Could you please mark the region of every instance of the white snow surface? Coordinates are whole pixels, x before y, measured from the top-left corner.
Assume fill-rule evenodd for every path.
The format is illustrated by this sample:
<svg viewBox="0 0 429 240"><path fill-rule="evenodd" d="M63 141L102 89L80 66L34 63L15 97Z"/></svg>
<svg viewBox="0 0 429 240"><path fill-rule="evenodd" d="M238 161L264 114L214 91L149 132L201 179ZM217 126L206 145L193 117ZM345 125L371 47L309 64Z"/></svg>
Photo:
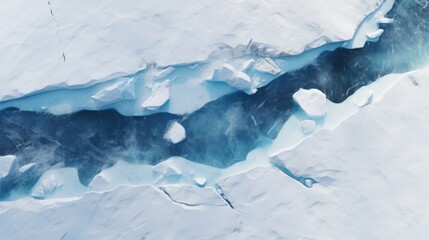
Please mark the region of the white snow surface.
<svg viewBox="0 0 429 240"><path fill-rule="evenodd" d="M1 219L8 219L1 223L2 235L15 240L27 239L36 237L40 239L101 239L108 240L125 239L129 240L152 239L248 239L250 230L243 232L247 227L242 221L240 214L231 210L229 206L197 206L193 207L173 202L164 192L152 186L122 186L114 190L101 193L89 193L81 197L51 200L31 200L25 199L12 203L0 203Z"/></svg>
<svg viewBox="0 0 429 240"><path fill-rule="evenodd" d="M429 208L427 204L429 184L426 180L429 168L427 147L429 143L429 99L428 90L429 68L401 75L391 75L366 87L373 90L374 99L369 105L360 109L353 104L353 98L343 106L354 109L351 115L341 115L349 110L339 107L328 116L346 116L335 128L321 128L291 149L287 149L272 157L290 171L289 175L306 178L307 187L269 163L255 166L248 162L239 163L240 167L216 181L216 190L180 184L164 185L164 191L154 186L121 186L102 192L87 192L78 197L54 198L39 200L27 197L14 201L0 203L0 219L8 219L0 225L1 233L14 239L28 239L31 235L46 239L198 239L426 239L429 233ZM161 174L181 171L181 162L172 159L158 167ZM71 171L67 170L54 176L65 186L68 178L75 186L77 179ZM137 167L130 167L125 174L129 179L131 170ZM316 184L307 184L309 179L314 179ZM354 93L364 95L368 89ZM256 153L252 158L264 158ZM328 117L327 122L336 122ZM46 178L53 174L47 173Z"/></svg>
<svg viewBox="0 0 429 240"><path fill-rule="evenodd" d="M306 50L332 42L348 41L352 39L358 27L366 17L382 4L383 0L338 0L320 1L270 0L266 1L252 0L209 1L187 0L182 1L168 0L159 1L155 0L143 1L136 0L114 1L55 0L47 1L4 0L0 9L0 64L3 68L0 72L0 85L9 87L0 89L0 100L12 99L32 93L60 88L76 88L134 73L140 70L161 66L165 67L203 62L228 61L252 54L264 57L299 54ZM169 75L172 68L166 68Z"/></svg>

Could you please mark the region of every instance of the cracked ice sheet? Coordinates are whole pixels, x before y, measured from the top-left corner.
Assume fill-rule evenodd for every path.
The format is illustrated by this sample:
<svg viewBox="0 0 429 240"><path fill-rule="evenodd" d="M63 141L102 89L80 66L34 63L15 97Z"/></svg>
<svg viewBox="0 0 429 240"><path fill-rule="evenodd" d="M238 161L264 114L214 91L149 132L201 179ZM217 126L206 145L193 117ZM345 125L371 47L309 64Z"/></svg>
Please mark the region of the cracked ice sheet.
<svg viewBox="0 0 429 240"><path fill-rule="evenodd" d="M184 204L190 206L202 206L206 205L211 206L226 206L227 204L217 192L214 188L200 188L196 186L190 185L182 185L177 184L173 185L164 185L159 188L166 193L173 201L180 204Z"/></svg>
<svg viewBox="0 0 429 240"><path fill-rule="evenodd" d="M0 90L0 99L8 99L39 91L60 87L74 88L91 83L130 74L146 68L147 64L155 63L159 66L193 63L214 58L223 58L224 53L216 54L221 46L246 46L251 39L253 43L262 43L262 55L274 56L280 54L297 54L325 43L350 40L364 18L381 4L381 0L333 0L321 2L314 0L304 2L273 0L262 2L254 0L248 1L206 1L188 0L179 2L174 0L156 1L146 1L128 0L115 3L111 0L99 2L57 0L48 5L47 1L31 2L20 0L6 0L0 10L0 38L4 40L0 42L0 64L2 68L0 75L0 84L9 86ZM231 55L238 56L243 54L238 50Z"/></svg>
<svg viewBox="0 0 429 240"><path fill-rule="evenodd" d="M57 239L64 235L65 239L110 238L130 238L163 239L168 238L185 239L206 237L210 239L274 239L278 237L296 239L425 239L428 234L429 208L426 202L429 198L427 176L429 168L427 147L429 143L429 112L428 97L429 85L426 80L429 76L429 69L399 75L384 95L346 119L334 129L319 131L291 150L279 155L291 172L297 175L311 176L320 182L309 189L272 166L257 166L249 170L236 169L235 173L216 182L222 188L224 196L235 209L225 206L187 206L173 202L160 190L151 186L120 187L101 193L86 193L82 197L49 199L41 201L25 198L12 202L0 202L0 219L8 219L0 227L2 233L24 239L34 235L36 228L38 236L49 236ZM185 202L186 195L180 195ZM65 220L59 216L69 216Z"/></svg>
<svg viewBox="0 0 429 240"><path fill-rule="evenodd" d="M36 236L41 239L160 239L248 239L255 234L242 221L240 215L228 206L222 206L208 207L204 206L190 207L172 202L161 190L151 186L140 186L136 187L124 186L111 191L100 193L88 193L81 197L62 199L36 201L29 199L24 199L14 202L4 202L0 204L1 219L8 219L0 225L2 235L17 240Z"/></svg>

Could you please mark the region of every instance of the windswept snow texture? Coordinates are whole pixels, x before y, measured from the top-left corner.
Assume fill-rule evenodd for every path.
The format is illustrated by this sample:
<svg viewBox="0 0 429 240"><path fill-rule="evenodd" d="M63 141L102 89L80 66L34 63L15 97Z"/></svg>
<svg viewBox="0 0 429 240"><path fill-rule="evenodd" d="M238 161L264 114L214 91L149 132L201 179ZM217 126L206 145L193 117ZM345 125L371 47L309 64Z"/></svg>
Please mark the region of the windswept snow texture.
<svg viewBox="0 0 429 240"><path fill-rule="evenodd" d="M269 0L265 1L253 0L244 1L238 0L208 0L204 1L196 0L153 0L93 1L77 0L73 1L63 0L34 1L18 0L3 0L0 12L0 64L3 68L0 72L0 85L9 87L0 89L0 99L4 100L19 97L29 93L61 87L76 87L135 73L148 67L190 64L205 61L210 62L230 56L239 57L249 53L247 47L250 46L253 53L262 56L295 55L324 43L350 40L361 21L381 4L382 0L331 0L327 1L311 0L298 2L294 0Z"/></svg>
<svg viewBox="0 0 429 240"><path fill-rule="evenodd" d="M6 198L12 189L21 189L28 192L37 181L41 174L53 166L76 167L81 182L87 185L95 175L103 169L111 166L120 159L131 162L151 164L156 164L172 156L181 156L193 161L221 168L227 167L239 161L244 160L249 151L274 139L280 129L296 106L293 102L292 95L300 88L317 88L326 93L328 99L338 102L343 100L361 86L365 85L387 73L407 71L429 60L429 32L427 23L429 19L428 9L418 1L404 1L397 1L389 17L396 19L391 25L383 25L385 32L378 42L367 44L365 48L352 50L340 49L322 54L315 62L300 70L283 75L253 95L248 95L242 92L229 95L208 104L196 112L183 116L168 114L158 114L141 117L125 117L114 111L87 111L61 116L8 109L0 111L0 156L16 154L18 167L31 163L36 163L33 167L23 173L17 172L0 180L1 197ZM163 138L171 120L182 124L186 132L186 139L174 145Z"/></svg>

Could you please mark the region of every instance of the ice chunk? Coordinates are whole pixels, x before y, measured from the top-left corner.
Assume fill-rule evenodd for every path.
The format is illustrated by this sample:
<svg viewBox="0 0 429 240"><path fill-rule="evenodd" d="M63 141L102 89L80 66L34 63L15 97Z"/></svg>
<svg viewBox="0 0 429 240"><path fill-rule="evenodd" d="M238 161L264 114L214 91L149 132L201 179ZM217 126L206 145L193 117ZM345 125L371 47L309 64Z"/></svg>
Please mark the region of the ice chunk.
<svg viewBox="0 0 429 240"><path fill-rule="evenodd" d="M182 173L174 164L172 161L165 161L153 166L152 170L153 172L163 176L166 177L176 176L180 176Z"/></svg>
<svg viewBox="0 0 429 240"><path fill-rule="evenodd" d="M205 178L201 177L194 177L193 179L196 184L200 187L203 187L206 183L207 180Z"/></svg>
<svg viewBox="0 0 429 240"><path fill-rule="evenodd" d="M390 18L382 17L383 18L379 18L377 22L381 24L389 24L394 22L394 19Z"/></svg>
<svg viewBox="0 0 429 240"><path fill-rule="evenodd" d="M160 80L166 77L167 77L175 71L175 68L170 66L171 67L168 67L160 71L154 75L155 80Z"/></svg>
<svg viewBox="0 0 429 240"><path fill-rule="evenodd" d="M305 120L301 122L301 129L304 134L309 134L313 132L315 130L316 126L316 122L313 120Z"/></svg>
<svg viewBox="0 0 429 240"><path fill-rule="evenodd" d="M235 82L236 72L235 68L232 65L228 64L224 64L218 76L218 81L223 81L228 83L232 85Z"/></svg>
<svg viewBox="0 0 429 240"><path fill-rule="evenodd" d="M251 78L245 73L241 71L240 71L238 72L237 72L234 84L233 85L239 89L241 89L242 90L251 88Z"/></svg>
<svg viewBox="0 0 429 240"><path fill-rule="evenodd" d="M87 190L81 183L79 179L78 173L76 168L66 167L68 168L57 168L51 169L45 172L33 188L32 195L36 198L59 197L64 197L75 196L80 194Z"/></svg>
<svg viewBox="0 0 429 240"><path fill-rule="evenodd" d="M62 184L57 182L57 180L53 174L49 174L47 175L43 175L41 179L38 184L34 187L32 192L32 196L36 198L45 198L47 194L53 193L56 189L62 185Z"/></svg>
<svg viewBox="0 0 429 240"><path fill-rule="evenodd" d="M106 87L98 92L92 96L91 97L97 104L101 106L117 102L124 100L130 100L135 99L135 92L134 79L129 79L129 80L125 82L124 80L117 82Z"/></svg>
<svg viewBox="0 0 429 240"><path fill-rule="evenodd" d="M58 183L57 180L54 175L49 175L49 176L43 179L41 183L45 192L48 193L52 193L50 192L56 191L54 190L62 184L60 183Z"/></svg>
<svg viewBox="0 0 429 240"><path fill-rule="evenodd" d="M10 172L13 168L15 163L16 157L17 156L10 155L6 155L8 156L4 156L0 157L0 179L5 177L9 175Z"/></svg>
<svg viewBox="0 0 429 240"><path fill-rule="evenodd" d="M184 127L180 124L178 122L174 121L169 127L167 131L164 136L164 139L168 140L174 144L176 144L182 142L186 137L186 131Z"/></svg>
<svg viewBox="0 0 429 240"><path fill-rule="evenodd" d="M310 179L306 179L305 181L305 185L310 188L313 186L314 183L315 182Z"/></svg>
<svg viewBox="0 0 429 240"><path fill-rule="evenodd" d="M90 97L100 105L104 105L116 102L123 100L122 90L123 82L118 82L116 83L111 85L103 89L94 95Z"/></svg>
<svg viewBox="0 0 429 240"><path fill-rule="evenodd" d="M380 29L374 32L370 33L369 33L366 35L368 39L376 39L380 37L383 34L384 30L382 29Z"/></svg>
<svg viewBox="0 0 429 240"><path fill-rule="evenodd" d="M256 70L263 73L267 73L275 75L279 74L281 71L281 70L274 62L271 58L267 58L263 59L261 58L256 61L254 68Z"/></svg>
<svg viewBox="0 0 429 240"><path fill-rule="evenodd" d="M127 81L127 83L123 86L122 91L123 98L127 100L134 100L135 98L135 86L134 79L131 79Z"/></svg>
<svg viewBox="0 0 429 240"><path fill-rule="evenodd" d="M32 196L33 198L42 199L46 197L43 187L44 186L38 186L34 188L32 192Z"/></svg>
<svg viewBox="0 0 429 240"><path fill-rule="evenodd" d="M155 110L161 107L162 106L169 100L170 96L170 80L166 80L160 83L156 83L153 85L151 95L143 102L141 106L150 110Z"/></svg>
<svg viewBox="0 0 429 240"><path fill-rule="evenodd" d="M18 169L20 173L26 172L26 171L35 165L35 163L30 163L28 164L27 164L23 166Z"/></svg>
<svg viewBox="0 0 429 240"><path fill-rule="evenodd" d="M360 108L364 107L372 103L373 99L373 91L365 91L362 96L355 100L355 105Z"/></svg>
<svg viewBox="0 0 429 240"><path fill-rule="evenodd" d="M319 90L315 89L310 89L308 90L304 89L300 89L300 90L293 94L293 99L300 107L309 117L315 117L313 118L324 117L326 114L326 96L324 93Z"/></svg>
<svg viewBox="0 0 429 240"><path fill-rule="evenodd" d="M377 23L382 24L389 24L394 22L394 19L385 17L383 14L377 14Z"/></svg>
<svg viewBox="0 0 429 240"><path fill-rule="evenodd" d="M247 60L247 61L243 63L242 68L243 71L248 70L254 65L255 61L254 59L251 59Z"/></svg>
<svg viewBox="0 0 429 240"><path fill-rule="evenodd" d="M251 78L245 73L241 71L237 71L232 65L228 64L224 64L217 77L218 78L214 80L225 82L231 86L238 88L236 89L245 90L249 90L251 87Z"/></svg>

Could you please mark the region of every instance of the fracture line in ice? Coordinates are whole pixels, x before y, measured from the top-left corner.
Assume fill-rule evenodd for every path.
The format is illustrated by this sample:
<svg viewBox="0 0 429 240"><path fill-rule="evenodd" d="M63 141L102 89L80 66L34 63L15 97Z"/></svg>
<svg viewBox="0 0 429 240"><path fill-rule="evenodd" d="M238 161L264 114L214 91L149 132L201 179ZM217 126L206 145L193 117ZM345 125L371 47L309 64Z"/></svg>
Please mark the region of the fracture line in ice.
<svg viewBox="0 0 429 240"><path fill-rule="evenodd" d="M123 115L132 116L148 115L158 112L167 112L175 114L187 114L197 110L207 103L227 94L241 90L252 95L257 89L266 85L283 73L298 69L313 61L322 51L331 51L339 47L354 48L363 47L367 40L367 35L378 31L378 23L391 21L383 17L393 5L393 0L387 0L375 11L366 17L360 25L352 39L345 42L332 42L326 41L315 44L311 50L304 51L301 55L268 58L251 55L209 62L203 62L159 68L149 68L128 76L116 78L99 83L62 87L52 86L48 89L42 90L16 99L0 102L0 109L14 107L24 110L39 112L47 112L55 114L65 114L85 110L98 110L114 108ZM229 69L232 75L225 78L223 72ZM220 80L218 74L222 75Z"/></svg>
<svg viewBox="0 0 429 240"><path fill-rule="evenodd" d="M257 148L248 154L246 161L239 162L225 169L220 169L189 161L180 157L173 157L154 166L128 163L124 161L119 161L112 167L107 169L96 175L88 187L81 186L74 168L67 168L52 169L44 173L37 183L33 188L33 198L72 197L90 191L106 191L122 185L167 185L171 184L188 185L193 185L197 187L215 188L219 180L260 166L273 165L306 187L310 187L318 182L309 176L296 176L288 170L286 163L275 157L280 153L290 150L312 134L304 132L302 128L302 121L315 121L313 133L326 129L327 130L333 129L346 119L352 116L366 106L357 106L355 102L368 98L368 92L372 93L372 101L368 105L381 100L385 92L398 81L403 78L401 74L392 74L381 78L369 85L360 89L342 103L338 104L327 101L327 114L323 120L310 120L303 110L298 111L285 123L276 139L270 145Z"/></svg>

